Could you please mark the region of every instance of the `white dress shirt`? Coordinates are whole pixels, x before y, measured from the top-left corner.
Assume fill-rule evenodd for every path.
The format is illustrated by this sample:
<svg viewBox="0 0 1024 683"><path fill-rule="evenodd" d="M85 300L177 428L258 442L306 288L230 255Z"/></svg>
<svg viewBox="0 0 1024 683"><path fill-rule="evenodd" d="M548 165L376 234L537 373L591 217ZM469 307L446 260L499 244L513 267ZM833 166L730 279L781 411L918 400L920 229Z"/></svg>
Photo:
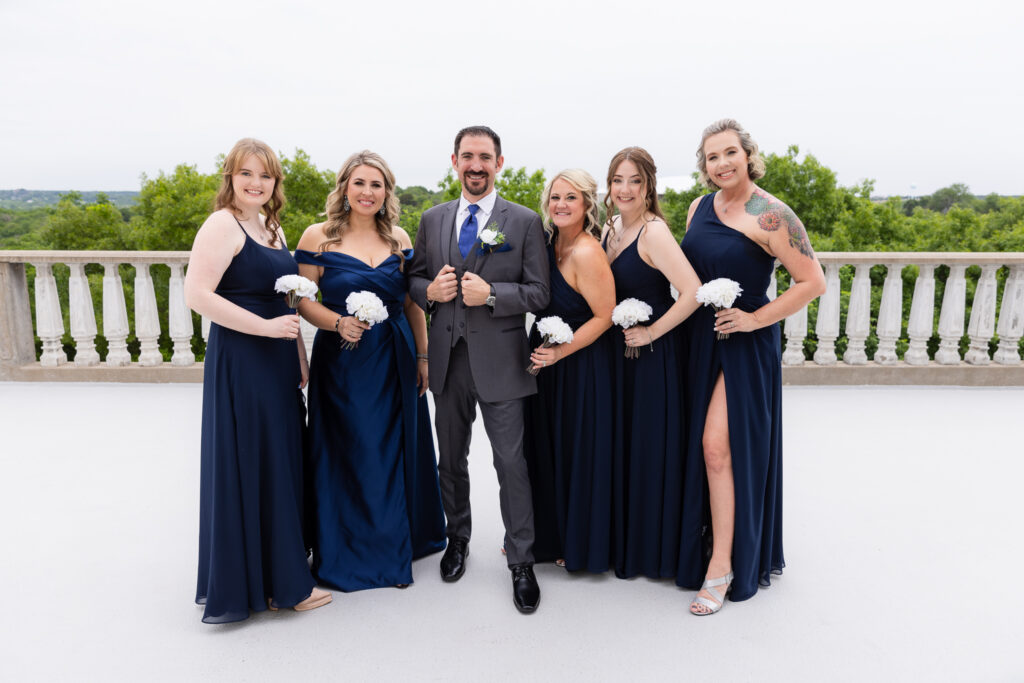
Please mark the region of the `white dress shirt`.
<svg viewBox="0 0 1024 683"><path fill-rule="evenodd" d="M475 215L477 222L477 237L483 228L487 226L487 223L493 211L497 195L497 190L493 187L491 192L479 200L474 202L469 201L464 194L460 194L460 199L455 221L456 237L456 241L462 226L469 215L470 215L468 207L472 204L476 204L479 208Z"/></svg>

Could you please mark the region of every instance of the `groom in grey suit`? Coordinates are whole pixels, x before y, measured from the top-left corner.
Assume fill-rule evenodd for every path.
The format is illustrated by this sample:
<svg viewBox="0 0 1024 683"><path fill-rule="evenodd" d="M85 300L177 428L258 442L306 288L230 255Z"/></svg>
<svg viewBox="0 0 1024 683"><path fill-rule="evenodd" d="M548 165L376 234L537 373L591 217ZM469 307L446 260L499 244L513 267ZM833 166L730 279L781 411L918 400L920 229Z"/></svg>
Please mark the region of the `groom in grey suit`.
<svg viewBox="0 0 1024 683"><path fill-rule="evenodd" d="M500 509L506 532L504 545L512 574L514 603L522 613L534 612L541 597L533 570L532 546L534 539L532 498L523 448L523 398L536 392L536 379L526 371L529 361L529 346L524 324L524 313L544 309L549 299L549 267L540 218L535 212L500 198L493 184L504 163L499 136L487 126L472 126L457 133L451 161L463 188L460 198L429 209L422 214L409 271L410 295L430 316L428 381L435 398L441 492L447 519L448 546L441 561L442 579L456 582L465 571L471 528L468 461L472 425L479 405L491 446L500 489Z"/></svg>

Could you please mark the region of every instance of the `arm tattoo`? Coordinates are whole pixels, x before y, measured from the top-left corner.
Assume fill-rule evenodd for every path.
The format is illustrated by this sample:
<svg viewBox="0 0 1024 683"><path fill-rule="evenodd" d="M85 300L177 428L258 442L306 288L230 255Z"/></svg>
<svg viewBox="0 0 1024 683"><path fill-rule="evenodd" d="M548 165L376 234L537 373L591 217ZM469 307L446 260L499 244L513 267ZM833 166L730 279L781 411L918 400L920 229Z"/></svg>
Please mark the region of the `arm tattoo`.
<svg viewBox="0 0 1024 683"><path fill-rule="evenodd" d="M759 188L756 188L744 207L748 214L758 217L758 224L764 231L775 232L782 227L786 227L790 246L809 258L813 258L814 253L809 241L805 228L799 219L791 209L783 203Z"/></svg>

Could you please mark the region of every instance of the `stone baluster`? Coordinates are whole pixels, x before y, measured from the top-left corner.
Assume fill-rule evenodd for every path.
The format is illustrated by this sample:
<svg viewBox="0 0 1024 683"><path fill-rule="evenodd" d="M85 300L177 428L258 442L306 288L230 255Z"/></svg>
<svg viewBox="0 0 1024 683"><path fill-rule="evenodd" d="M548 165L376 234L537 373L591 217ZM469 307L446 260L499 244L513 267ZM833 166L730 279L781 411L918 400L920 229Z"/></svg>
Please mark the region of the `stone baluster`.
<svg viewBox="0 0 1024 683"><path fill-rule="evenodd" d="M995 334L995 323L997 288L996 273L999 267L996 263L982 266L982 273L975 292L968 329L968 333L970 337L970 345L964 360L971 365L988 365L991 361L989 354L989 342Z"/></svg>
<svg viewBox="0 0 1024 683"><path fill-rule="evenodd" d="M899 362L896 346L896 342L900 338L902 327L902 307L903 285L901 273L902 269L899 264L892 263L886 264L887 274L884 282L876 329L879 340L877 351L874 356L874 360L881 365L892 365Z"/></svg>
<svg viewBox="0 0 1024 683"><path fill-rule="evenodd" d="M210 334L211 320L205 316L201 316L201 331L204 342L208 343Z"/></svg>
<svg viewBox="0 0 1024 683"><path fill-rule="evenodd" d="M828 263L825 268L826 290L819 300L816 327L818 342L814 355L814 362L819 365L828 366L836 364L835 342L839 334L840 312L840 263Z"/></svg>
<svg viewBox="0 0 1024 683"><path fill-rule="evenodd" d="M994 362L1005 365L1016 365L1022 363L1018 348L1019 342L1024 332L1024 265L1013 265L1005 284L997 329L999 340L998 348L994 356Z"/></svg>
<svg viewBox="0 0 1024 683"><path fill-rule="evenodd" d="M63 349L62 338L65 331L57 288L50 263L33 264L36 268L35 291L36 315L36 331L42 342L42 353L39 364L48 367L54 367L67 362L67 356Z"/></svg>
<svg viewBox="0 0 1024 683"><path fill-rule="evenodd" d="M910 339L909 347L904 357L905 362L911 365L927 365L929 361L927 347L932 334L934 323L935 287L934 272L935 264L921 264L919 268L919 275L915 282L913 298L908 326L908 335Z"/></svg>
<svg viewBox="0 0 1024 683"><path fill-rule="evenodd" d="M191 348L191 342L193 334L192 314L185 302L183 270L185 264L179 263L168 263L171 272L169 283L169 310L168 315L170 336L173 343L173 353L171 363L175 366L189 366L195 364L195 356Z"/></svg>
<svg viewBox="0 0 1024 683"><path fill-rule="evenodd" d="M950 272L946 282L940 314L939 327L940 345L935 356L936 363L946 365L955 365L960 363L959 343L964 331L966 284L965 273L967 265L955 264L950 266Z"/></svg>
<svg viewBox="0 0 1024 683"><path fill-rule="evenodd" d="M777 298L778 283L777 282L777 268L779 263L776 259L773 263L773 268L768 286L766 291L766 295L770 302Z"/></svg>
<svg viewBox="0 0 1024 683"><path fill-rule="evenodd" d="M848 345L843 357L844 362L850 365L865 365L868 361L865 349L865 344L870 328L870 308L871 304L870 271L872 263L856 264L855 276L852 285L845 329L848 340Z"/></svg>
<svg viewBox="0 0 1024 683"><path fill-rule="evenodd" d="M131 357L126 342L129 331L128 319L123 285L119 270L119 264L112 262L103 263L104 268L103 289L103 333L108 343L108 350L105 362L107 366L128 366L131 362Z"/></svg>
<svg viewBox="0 0 1024 683"><path fill-rule="evenodd" d="M803 344L807 331L807 306L803 306L800 310L785 319L784 324L784 331L786 338L786 346L782 356L782 364L789 366L803 365L805 358Z"/></svg>
<svg viewBox="0 0 1024 683"><path fill-rule="evenodd" d="M97 333L95 314L87 276L84 271L84 263L70 263L69 296L69 312L71 333L76 343L75 365L82 366L93 366L99 364L100 358L95 346L95 337Z"/></svg>
<svg viewBox="0 0 1024 683"><path fill-rule="evenodd" d="M144 263L133 263L136 270L135 283L135 333L140 343L139 366L156 366L162 364L163 360L158 345L160 330L158 312L153 283L148 264Z"/></svg>

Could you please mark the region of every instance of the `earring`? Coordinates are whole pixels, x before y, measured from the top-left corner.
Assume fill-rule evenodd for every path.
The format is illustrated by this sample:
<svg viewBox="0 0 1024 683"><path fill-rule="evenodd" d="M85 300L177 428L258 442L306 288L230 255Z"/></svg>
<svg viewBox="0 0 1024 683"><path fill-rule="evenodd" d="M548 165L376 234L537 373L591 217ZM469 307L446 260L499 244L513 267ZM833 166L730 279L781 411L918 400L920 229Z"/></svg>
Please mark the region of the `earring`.
<svg viewBox="0 0 1024 683"><path fill-rule="evenodd" d="M383 204L379 211L379 215L383 217L384 216L386 215L386 206L387 205Z"/></svg>
<svg viewBox="0 0 1024 683"><path fill-rule="evenodd" d="M343 209L344 211L349 212L351 207L348 199L346 194L344 198L343 203Z"/></svg>

